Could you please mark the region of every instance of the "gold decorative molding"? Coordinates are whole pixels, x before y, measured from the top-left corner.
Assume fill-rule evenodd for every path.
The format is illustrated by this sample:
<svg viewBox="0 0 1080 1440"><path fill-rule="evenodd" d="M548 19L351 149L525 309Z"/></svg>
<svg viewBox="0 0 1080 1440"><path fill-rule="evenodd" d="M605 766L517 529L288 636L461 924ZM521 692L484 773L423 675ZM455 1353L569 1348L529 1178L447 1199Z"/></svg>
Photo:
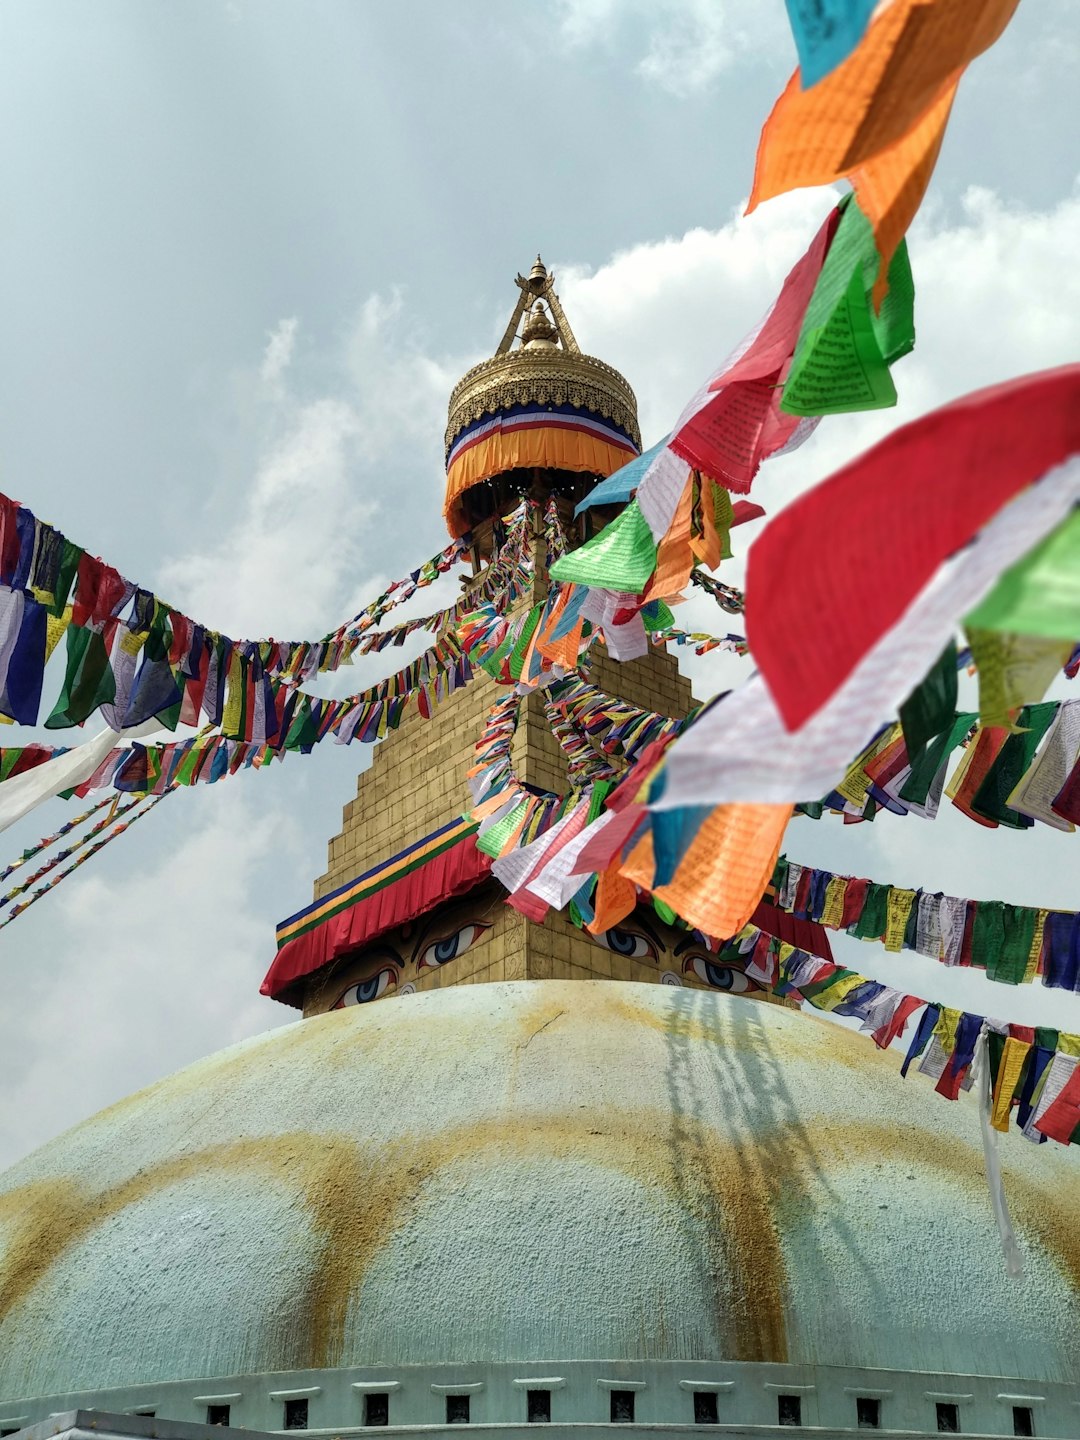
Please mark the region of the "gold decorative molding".
<svg viewBox="0 0 1080 1440"><path fill-rule="evenodd" d="M447 451L466 425L517 404L570 405L610 420L627 433L639 449L641 444L635 393L622 375L603 361L580 353L572 354L552 346L537 349L521 348L492 358L470 369L454 388L450 398L445 444Z"/></svg>

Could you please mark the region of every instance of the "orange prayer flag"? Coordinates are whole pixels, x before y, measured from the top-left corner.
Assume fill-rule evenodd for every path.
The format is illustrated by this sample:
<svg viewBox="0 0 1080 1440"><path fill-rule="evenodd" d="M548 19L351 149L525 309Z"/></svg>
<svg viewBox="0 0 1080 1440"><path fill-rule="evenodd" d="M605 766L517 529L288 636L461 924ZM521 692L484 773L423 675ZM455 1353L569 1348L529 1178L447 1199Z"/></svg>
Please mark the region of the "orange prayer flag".
<svg viewBox="0 0 1080 1440"><path fill-rule="evenodd" d="M512 800L521 798L520 794L507 788L495 792L470 810L470 818L475 821L481 821ZM469 774L477 773L485 767L481 766L475 768Z"/></svg>
<svg viewBox="0 0 1080 1440"><path fill-rule="evenodd" d="M577 666L582 641L583 621L579 620L568 634L558 640L548 641L538 645L541 654L553 664L560 664L567 670L572 670Z"/></svg>
<svg viewBox="0 0 1080 1440"><path fill-rule="evenodd" d="M716 807L696 834L671 883L653 889L654 861L651 833L639 840L619 870L622 876L648 889L690 924L719 940L733 936L749 921L773 875L787 823L795 807L784 804L735 803Z"/></svg>
<svg viewBox="0 0 1080 1440"><path fill-rule="evenodd" d="M723 543L715 522L715 498L716 482L703 475L699 481L701 496L700 505L701 533L695 535L691 529L690 546L693 552L707 569L714 569L719 565L723 555Z"/></svg>
<svg viewBox="0 0 1080 1440"><path fill-rule="evenodd" d="M543 627L538 629L534 637L535 647L539 654L553 664L560 664L567 670L573 669L578 662L583 622L579 620L569 633L555 641L551 637L566 607L573 587L567 583L562 588L559 596Z"/></svg>
<svg viewBox="0 0 1080 1440"><path fill-rule="evenodd" d="M599 874L594 900L595 913L593 919L586 927L589 933L598 935L617 925L632 913L637 903L637 890L634 884L619 873L616 863Z"/></svg>
<svg viewBox="0 0 1080 1440"><path fill-rule="evenodd" d="M644 601L679 596L688 584L694 563L694 555L691 545L691 526L693 479L689 476L669 528L658 546L655 570L643 596Z"/></svg>
<svg viewBox="0 0 1080 1440"><path fill-rule="evenodd" d="M859 45L842 64L809 90L802 90L797 70L766 121L760 140L748 213L764 200L798 187L832 183L905 139L957 80L967 64L995 42L1010 20L1020 0L895 0L876 16Z"/></svg>
<svg viewBox="0 0 1080 1440"><path fill-rule="evenodd" d="M887 276L889 264L921 203L937 160L959 80L946 89L907 136L869 162L853 170L849 176L860 208L871 224L879 257L879 268L872 294L875 309L879 309L888 287Z"/></svg>

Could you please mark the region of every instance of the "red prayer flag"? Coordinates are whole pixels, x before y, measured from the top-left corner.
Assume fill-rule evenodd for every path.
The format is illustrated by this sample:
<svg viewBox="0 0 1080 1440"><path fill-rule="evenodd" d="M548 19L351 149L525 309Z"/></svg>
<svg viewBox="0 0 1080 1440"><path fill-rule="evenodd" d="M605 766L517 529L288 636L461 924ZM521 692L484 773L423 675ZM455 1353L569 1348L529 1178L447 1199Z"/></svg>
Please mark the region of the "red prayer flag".
<svg viewBox="0 0 1080 1440"><path fill-rule="evenodd" d="M751 650L788 729L797 729L829 699L932 579L943 562L966 544L1019 491L1080 450L1080 364L1021 378L966 396L906 426L802 496L773 519L750 549L746 599L747 632ZM836 546L843 543L844 562L836 563Z"/></svg>

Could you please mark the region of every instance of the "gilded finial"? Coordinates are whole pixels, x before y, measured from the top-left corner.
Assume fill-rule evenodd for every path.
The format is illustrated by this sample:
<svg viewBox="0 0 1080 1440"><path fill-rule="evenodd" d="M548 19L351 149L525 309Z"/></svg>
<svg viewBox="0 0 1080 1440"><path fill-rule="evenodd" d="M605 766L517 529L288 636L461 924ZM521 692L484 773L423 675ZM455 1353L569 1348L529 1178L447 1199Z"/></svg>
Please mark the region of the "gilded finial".
<svg viewBox="0 0 1080 1440"><path fill-rule="evenodd" d="M541 300L537 300L529 312L521 333L522 345L531 348L553 348L558 342L558 330L549 318Z"/></svg>
<svg viewBox="0 0 1080 1440"><path fill-rule="evenodd" d="M544 291L548 277L548 273L538 252L535 262L530 271L528 278L528 285L533 294L539 294Z"/></svg>

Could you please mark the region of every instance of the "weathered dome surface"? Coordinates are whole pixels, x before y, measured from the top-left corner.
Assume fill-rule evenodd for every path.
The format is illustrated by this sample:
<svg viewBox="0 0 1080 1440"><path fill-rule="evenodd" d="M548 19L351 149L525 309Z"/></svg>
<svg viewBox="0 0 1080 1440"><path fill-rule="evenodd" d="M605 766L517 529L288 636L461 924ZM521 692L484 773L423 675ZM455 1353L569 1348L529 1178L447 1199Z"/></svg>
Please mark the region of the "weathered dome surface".
<svg viewBox="0 0 1080 1440"><path fill-rule="evenodd" d="M329 1367L476 1360L766 1360L1071 1379L1080 1336L1080 1241L1074 1157L1017 1139L1003 1145L1007 1191L1028 1270L1022 1282L1006 1280L985 1186L974 1106L944 1103L859 1036L776 1006L659 985L545 981L459 987L323 1015L219 1053L91 1118L0 1178L0 1400L207 1376Z"/></svg>

